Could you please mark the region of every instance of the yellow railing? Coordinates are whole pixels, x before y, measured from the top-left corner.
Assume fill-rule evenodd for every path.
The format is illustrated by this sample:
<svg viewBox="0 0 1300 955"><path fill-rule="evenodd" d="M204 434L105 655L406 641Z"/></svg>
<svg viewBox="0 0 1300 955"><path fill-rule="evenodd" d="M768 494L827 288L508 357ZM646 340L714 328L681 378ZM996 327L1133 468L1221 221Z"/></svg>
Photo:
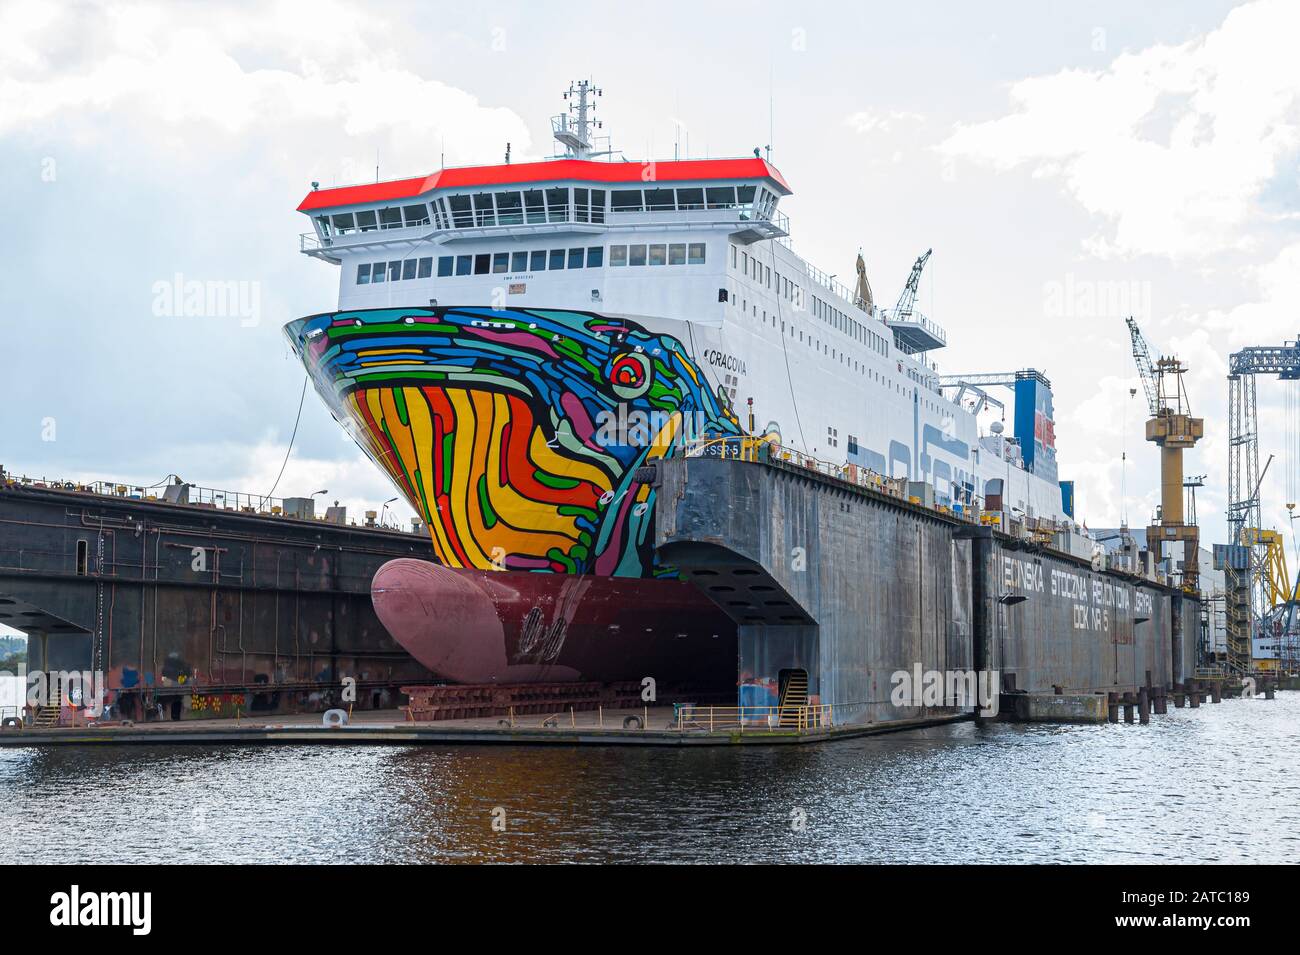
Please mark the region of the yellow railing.
<svg viewBox="0 0 1300 955"><path fill-rule="evenodd" d="M701 730L710 732L723 731L755 732L804 731L834 726L832 705L740 706L724 706L677 704L675 708L675 724L678 731Z"/></svg>

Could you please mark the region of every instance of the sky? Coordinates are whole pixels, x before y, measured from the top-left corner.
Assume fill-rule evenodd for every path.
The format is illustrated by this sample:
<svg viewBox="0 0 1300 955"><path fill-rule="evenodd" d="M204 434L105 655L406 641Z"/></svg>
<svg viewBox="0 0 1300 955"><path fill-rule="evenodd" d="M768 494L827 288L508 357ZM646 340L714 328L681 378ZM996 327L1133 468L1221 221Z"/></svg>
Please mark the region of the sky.
<svg viewBox="0 0 1300 955"><path fill-rule="evenodd" d="M314 180L329 185L424 174L441 165L500 162L508 142L516 162L550 155L549 122L571 80L591 76L601 88L603 131L629 159L744 155L763 145L795 191L784 203L796 251L827 272L849 277L861 249L878 302L893 304L918 253L933 247L918 305L946 328L950 345L935 356L942 374L1040 368L1054 383L1059 472L1077 482L1078 513L1092 526L1146 525L1158 500L1158 451L1143 441L1144 408L1123 317L1134 313L1154 351L1185 360L1191 410L1206 419L1206 438L1187 457L1187 473L1207 475L1197 505L1207 540L1223 540L1227 457L1227 356L1240 346L1278 344L1300 333L1300 56L1300 4L1283 2L763 3L672 3L586 7L548 3L61 3L0 0L0 203L7 221L0 297L4 398L0 403L0 466L36 477L152 484L173 473L202 486L284 496L326 490L356 518L396 494L308 389L291 455L284 465L305 375L279 332L285 321L335 306L336 268L299 253L298 234L310 228L295 208ZM1262 490L1265 524L1290 532L1285 501L1296 501L1295 384L1259 381L1260 455L1276 454ZM173 292L194 281L230 286L235 295L191 315Z"/></svg>

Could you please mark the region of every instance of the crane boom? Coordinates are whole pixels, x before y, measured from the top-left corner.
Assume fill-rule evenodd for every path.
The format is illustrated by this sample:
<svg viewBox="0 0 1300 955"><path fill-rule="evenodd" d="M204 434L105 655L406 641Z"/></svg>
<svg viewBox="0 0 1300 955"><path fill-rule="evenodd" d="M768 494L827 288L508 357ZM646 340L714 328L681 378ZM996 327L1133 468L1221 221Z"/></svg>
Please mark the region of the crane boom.
<svg viewBox="0 0 1300 955"><path fill-rule="evenodd" d="M928 260L932 253L932 249L927 249L915 262L893 313L893 317L897 319L905 319L912 314L922 272Z"/></svg>
<svg viewBox="0 0 1300 955"><path fill-rule="evenodd" d="M1150 413L1154 418L1159 412L1159 398L1156 371L1146 342L1134 318L1130 316L1126 320L1132 343L1132 352L1142 383Z"/></svg>

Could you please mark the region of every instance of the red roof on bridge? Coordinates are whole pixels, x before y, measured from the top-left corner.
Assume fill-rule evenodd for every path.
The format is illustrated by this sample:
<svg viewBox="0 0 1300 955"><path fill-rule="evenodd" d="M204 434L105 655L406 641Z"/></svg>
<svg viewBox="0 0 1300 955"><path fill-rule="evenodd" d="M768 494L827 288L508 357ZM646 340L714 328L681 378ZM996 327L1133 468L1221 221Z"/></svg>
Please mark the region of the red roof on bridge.
<svg viewBox="0 0 1300 955"><path fill-rule="evenodd" d="M415 198L436 189L484 187L571 180L608 184L665 183L706 180L769 179L788 195L791 190L777 169L761 158L682 160L652 163L634 162L610 162L570 159L525 163L443 169L428 176L310 191L297 208L302 212L360 204Z"/></svg>

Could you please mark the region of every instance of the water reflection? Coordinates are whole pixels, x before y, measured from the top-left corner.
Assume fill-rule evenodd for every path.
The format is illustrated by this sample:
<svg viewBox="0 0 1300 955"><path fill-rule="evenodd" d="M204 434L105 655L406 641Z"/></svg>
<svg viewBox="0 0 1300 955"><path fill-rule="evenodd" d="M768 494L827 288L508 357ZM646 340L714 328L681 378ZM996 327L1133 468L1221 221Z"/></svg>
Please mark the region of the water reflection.
<svg viewBox="0 0 1300 955"><path fill-rule="evenodd" d="M1155 718L1150 726L1083 727L951 726L815 747L676 749L476 747L288 747L284 748L150 747L0 750L0 848L6 861L99 862L768 861L966 862L1037 861L1155 863L1188 859L1221 862L1290 860L1300 848L1300 787L1293 776L1300 719L1300 694L1284 693L1275 701L1232 701ZM492 831L493 810L504 811L507 831Z"/></svg>

